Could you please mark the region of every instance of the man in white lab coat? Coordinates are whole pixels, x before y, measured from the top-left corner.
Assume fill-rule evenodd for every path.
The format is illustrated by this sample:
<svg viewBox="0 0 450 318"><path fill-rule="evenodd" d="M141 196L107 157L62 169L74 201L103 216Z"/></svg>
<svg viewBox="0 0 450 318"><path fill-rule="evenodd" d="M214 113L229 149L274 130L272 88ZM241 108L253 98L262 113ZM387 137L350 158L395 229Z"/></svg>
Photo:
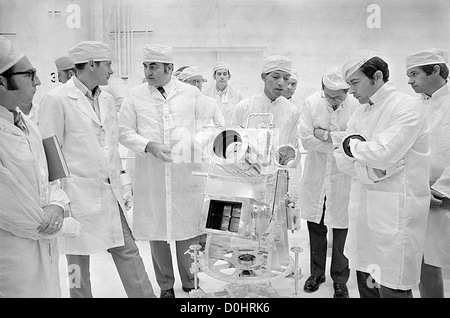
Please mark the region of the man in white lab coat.
<svg viewBox="0 0 450 318"><path fill-rule="evenodd" d="M105 43L93 41L82 41L69 50L69 56L75 63L78 73L64 84L52 90L43 97L39 113L41 134L45 137L56 135L60 143L71 175L63 183L63 188L71 200L69 212L82 226L81 235L77 237L64 237L60 240L62 253L67 255L70 281L70 297L92 297L89 266L90 255L107 250L111 254L128 297L138 298L155 297L153 290L133 236L127 222L126 201L131 196L127 189L118 149L118 119L113 97L100 89L98 85L107 85L110 77L113 72L111 68L111 50Z"/></svg>
<svg viewBox="0 0 450 318"><path fill-rule="evenodd" d="M213 98L203 94L199 97L200 105L200 112L201 118L196 119L202 122L203 130L199 136L201 139L203 146L203 157L205 160L204 171L206 172L208 168L209 156L207 152L206 144L209 140L208 136L213 132L216 127L224 126L225 122L224 117L218 107L216 100ZM194 66L185 68L178 74L177 78L181 81L197 87L202 92L203 84L206 81L200 73L199 67ZM206 246L206 240L207 234L201 235L199 240L200 244L203 248Z"/></svg>
<svg viewBox="0 0 450 318"><path fill-rule="evenodd" d="M288 81L285 89L282 95L291 102L299 108L300 115L304 104L304 100L300 98L297 90L298 86L299 79L299 75L298 70L292 69L292 74ZM302 172L302 165L299 163L295 169L289 169L290 176L289 191L290 195L296 199L298 199L300 194L300 187ZM305 150L300 142L299 145L299 152L305 152Z"/></svg>
<svg viewBox="0 0 450 318"><path fill-rule="evenodd" d="M190 271L192 260L189 254L185 254L191 245L199 243L199 229L200 217L203 204L204 178L191 174L202 169L202 150L195 137L197 130L203 128L195 126L200 115L199 100L202 95L200 90L173 77L173 49L167 45L154 44L144 46L143 66L147 82L130 90L129 97L125 99L119 114L120 143L135 153L135 178L134 187L135 193L133 211L133 231L138 239L150 241L153 265L157 281L161 290L160 298L175 298L174 287L175 279L173 269L170 243L175 244L179 272L183 291L188 292L195 288L194 275Z"/></svg>
<svg viewBox="0 0 450 318"><path fill-rule="evenodd" d="M275 147L283 145L290 145L298 152L299 143L298 128L300 111L298 107L282 96L283 92L292 73L292 63L287 57L276 55L267 57L261 75L264 85L263 92L243 100L236 105L233 116L233 123L245 128L247 126L247 122L249 115L257 113L264 113L273 115L274 133L273 138ZM300 155L297 152L298 160Z"/></svg>
<svg viewBox="0 0 450 318"><path fill-rule="evenodd" d="M215 126L222 126L226 123L223 115L221 112L215 99L204 94L203 93L201 98L202 102L203 108L201 112L205 118L202 119L205 125L214 127ZM195 66L191 66L184 69L179 73L178 78L181 81L186 83L197 87L201 92L203 87L203 83L206 81L200 72L199 68Z"/></svg>
<svg viewBox="0 0 450 318"><path fill-rule="evenodd" d="M63 84L64 84L75 75L77 74L77 70L75 66L74 61L68 56L63 56L55 60L55 64L57 68L58 76L58 81ZM116 106L116 110L119 111L124 98L121 96L113 89L108 85L100 85L101 90L110 94L113 96Z"/></svg>
<svg viewBox="0 0 450 318"><path fill-rule="evenodd" d="M67 196L60 188L59 181L49 182L48 177L47 161L38 127L19 110L18 106L31 103L40 81L33 66L25 55L16 51L9 40L0 35L0 233L0 298L29 298L60 297L59 254L56 236L63 226L64 208L70 202Z"/></svg>
<svg viewBox="0 0 450 318"><path fill-rule="evenodd" d="M58 80L60 83L64 84L73 76L78 73L77 72L74 62L73 61L69 56L64 56L57 58L54 62L57 68L57 72Z"/></svg>
<svg viewBox="0 0 450 318"><path fill-rule="evenodd" d="M449 70L447 64L447 52L440 49L432 48L414 52L406 57L406 71L409 78L408 82L416 93L420 93L422 102L428 114L430 127L431 159L431 169L429 183L431 191L430 212L428 218L423 261L419 289L422 298L444 298L444 285L442 275L442 269L450 269L450 148L449 144L450 136L450 90L448 82Z"/></svg>
<svg viewBox="0 0 450 318"><path fill-rule="evenodd" d="M302 99L298 98L299 94L297 93L296 95L297 87L298 89L299 74L297 70L293 69L292 72L291 76L289 79L285 89L282 95L287 99L299 107L303 105L304 101Z"/></svg>
<svg viewBox="0 0 450 318"><path fill-rule="evenodd" d="M224 62L219 62L214 66L213 71L213 77L215 81L215 85L206 89L204 92L205 95L214 98L218 104L219 108L225 119L226 124L232 124L232 117L235 107L239 102L245 98L244 94L229 84L229 80L231 79L231 75L229 66Z"/></svg>
<svg viewBox="0 0 450 318"><path fill-rule="evenodd" d="M356 52L345 61L342 70L343 76L350 86L349 91L361 104L348 121L345 137L340 147L334 151L338 169L352 177L349 206L349 228L344 253L349 260L350 269L356 270L359 293L361 297L388 298L413 297L412 290L419 282L430 196L429 184L430 148L427 117L419 100L397 90L389 81L389 69L387 63L371 50L362 50Z"/></svg>
<svg viewBox="0 0 450 318"><path fill-rule="evenodd" d="M322 79L322 89L306 98L300 117L300 135L303 146L307 151L304 170L300 187L299 205L302 218L306 220L310 239L310 276L306 281L303 289L307 292L315 292L321 283L325 282L325 274L327 251L327 236L328 228L332 229L332 254L330 272L333 283L335 298L349 298L348 291L346 284L350 275L347 259L343 253L347 234L348 222L348 208L351 177L337 169L336 162L333 156L334 145L333 140L337 144L345 133L348 120L359 105L358 101L347 94L349 86L342 77L340 68L335 67L326 71Z"/></svg>

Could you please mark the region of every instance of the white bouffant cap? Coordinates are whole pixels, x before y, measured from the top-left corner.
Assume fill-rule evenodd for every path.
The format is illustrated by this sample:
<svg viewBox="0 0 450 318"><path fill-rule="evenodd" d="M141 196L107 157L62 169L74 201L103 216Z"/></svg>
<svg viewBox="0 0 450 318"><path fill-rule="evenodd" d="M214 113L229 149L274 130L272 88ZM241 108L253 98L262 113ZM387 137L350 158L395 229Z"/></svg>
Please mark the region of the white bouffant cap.
<svg viewBox="0 0 450 318"><path fill-rule="evenodd" d="M61 71L68 70L76 67L73 61L70 57L66 56L64 56L55 60L55 64L57 68L58 71Z"/></svg>
<svg viewBox="0 0 450 318"><path fill-rule="evenodd" d="M442 63L447 64L448 62L447 52L441 49L430 48L413 53L406 57L406 71L414 67L425 65L438 64Z"/></svg>
<svg viewBox="0 0 450 318"><path fill-rule="evenodd" d="M143 51L144 53L143 62L152 63L167 63L172 64L173 62L173 48L169 46L160 44L148 44L150 45L145 45Z"/></svg>
<svg viewBox="0 0 450 318"><path fill-rule="evenodd" d="M349 89L350 86L347 83L343 78L342 74L341 69L337 67L333 67L325 72L322 80L324 85L324 86L331 90L334 90Z"/></svg>
<svg viewBox="0 0 450 318"><path fill-rule="evenodd" d="M10 41L6 37L2 36L0 36L0 74L6 71L16 64L18 61L24 57L24 54L22 53L17 52Z"/></svg>
<svg viewBox="0 0 450 318"><path fill-rule="evenodd" d="M110 47L106 43L95 41L83 41L79 43L74 47L69 50L69 57L73 60L74 64L86 63L90 61L108 61L112 60L112 53Z"/></svg>
<svg viewBox="0 0 450 318"><path fill-rule="evenodd" d="M266 74L275 71L279 70L282 71L287 72L292 75L292 63L289 58L279 55L275 55L267 57L265 63L263 67L262 73Z"/></svg>
<svg viewBox="0 0 450 318"><path fill-rule="evenodd" d="M375 52L371 50L365 49L364 50L360 50L356 52L347 58L342 68L342 75L345 81L354 73L364 64L369 60L374 57L380 56Z"/></svg>

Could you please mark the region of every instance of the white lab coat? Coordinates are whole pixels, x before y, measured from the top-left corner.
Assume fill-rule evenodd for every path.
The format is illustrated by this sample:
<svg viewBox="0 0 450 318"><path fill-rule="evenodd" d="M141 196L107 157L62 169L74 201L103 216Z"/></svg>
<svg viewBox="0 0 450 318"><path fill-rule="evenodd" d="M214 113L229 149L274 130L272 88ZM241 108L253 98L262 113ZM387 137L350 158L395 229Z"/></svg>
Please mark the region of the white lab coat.
<svg viewBox="0 0 450 318"><path fill-rule="evenodd" d="M430 187L445 195L450 198L450 89L448 83L434 93L430 99L423 99L424 106L428 113L430 128L431 160ZM440 207L436 208L431 208L428 218L424 254L425 263L431 265L443 268L450 268L450 199L446 199Z"/></svg>
<svg viewBox="0 0 450 318"><path fill-rule="evenodd" d="M232 118L235 107L239 102L246 98L244 94L238 90L229 85L228 85L226 89L221 93L217 90L216 86L209 87L204 91L204 95L211 97L215 99L219 108L225 119L225 124L232 124Z"/></svg>
<svg viewBox="0 0 450 318"><path fill-rule="evenodd" d="M255 113L269 113L273 115L274 132L273 137L274 146L284 145L289 144L298 150L299 143L298 128L300 112L299 108L282 96L278 97L273 103L263 92L243 100L237 104L233 116L232 124L237 124L245 128L247 124L248 115Z"/></svg>
<svg viewBox="0 0 450 318"><path fill-rule="evenodd" d="M357 141L351 148L354 158L350 159L343 151L341 147L334 151L338 169L352 177L349 208L349 228L344 252L348 259L350 268L371 274L376 281L382 285L393 289L408 290L417 285L419 282L426 224L429 208L430 192L428 183L430 162L430 145L428 131L428 121L420 101L406 94L398 92L394 86L388 82L381 87L371 98L373 105L361 105L354 113L348 123L347 134L359 133L367 137L367 142ZM402 171L376 183L366 184L360 180L366 180L361 171L368 171L367 167L385 170L398 163L403 158L406 165Z"/></svg>
<svg viewBox="0 0 450 318"><path fill-rule="evenodd" d="M232 123L245 128L247 124L248 115L255 113L269 113L273 115L273 121L274 127L272 144L274 149L278 146L285 145L290 145L296 150L297 160L297 165L286 169L289 174L288 192L294 201L298 198L298 185L302 172L300 161L301 155L299 151L300 139L298 134L298 130L300 113L300 108L289 101L285 97L281 96L272 102L264 93L261 93L245 99L237 104L233 116Z"/></svg>
<svg viewBox="0 0 450 318"><path fill-rule="evenodd" d="M302 172L302 165L299 161L296 168L288 168L289 174L289 194L295 202L298 202L300 195L301 184ZM302 110L304 106L305 101L295 94L288 100L298 107L301 117ZM301 142L299 142L299 151L300 155L305 153L306 151L303 146ZM300 137L300 132L298 132L298 133Z"/></svg>
<svg viewBox="0 0 450 318"><path fill-rule="evenodd" d="M77 238L60 237L61 253L79 255L89 255L115 247L123 246L124 242L119 209L119 205L125 210L121 187L119 178L122 166L118 150L118 123L117 114L113 98L110 94L103 92L99 95L100 120L87 98L75 85L72 78L68 82L52 90L44 96L41 102L39 114L41 134L44 138L49 136L56 135L61 145L71 175L62 182L63 188L71 200L70 206L73 217L81 223L82 227L81 235Z"/></svg>
<svg viewBox="0 0 450 318"><path fill-rule="evenodd" d="M48 205L53 204L63 207L70 201L59 186L59 181L49 183L48 178L47 162L38 128L26 116L22 115L30 133L27 137L20 129L14 126L12 113L0 105L0 297L60 297L59 262L59 255L57 241L54 235L50 237L39 234L37 229L44 220L44 213L43 208Z"/></svg>
<svg viewBox="0 0 450 318"><path fill-rule="evenodd" d="M148 240L177 241L189 239L202 234L199 229L200 219L203 203L203 197L205 182L204 177L192 175L193 172L204 171L201 146L195 142L195 133L203 127L195 127L196 121L199 117L199 99L202 95L198 88L176 80L172 79L170 83L164 86L168 95L165 100L156 88L145 83L131 89L119 112L120 130L120 143L135 153L135 168L133 222L133 230L135 237L139 240ZM150 153L144 153L146 146L150 141L170 145L172 149L173 163L167 163L155 157ZM165 113L172 120L162 120Z"/></svg>
<svg viewBox="0 0 450 318"><path fill-rule="evenodd" d="M203 126L213 126L217 125L222 126L226 123L223 115L219 108L217 103L215 99L206 95L202 94L199 98L199 104L201 105L199 109L200 117L203 122Z"/></svg>
<svg viewBox="0 0 450 318"><path fill-rule="evenodd" d="M351 177L338 170L333 154L334 146L332 142L319 140L312 134L315 128L331 130L330 137L337 141L340 134L341 138L345 132L349 118L358 107L360 103L352 96L348 96L340 106L334 111L325 98L321 98L321 92L316 92L305 99L305 103L300 118L300 135L303 146L307 152L304 165L304 169L300 189L299 205L301 213L301 217L305 220L319 224L323 213L324 198L326 195L326 210L324 224L332 228L348 228L348 208Z"/></svg>

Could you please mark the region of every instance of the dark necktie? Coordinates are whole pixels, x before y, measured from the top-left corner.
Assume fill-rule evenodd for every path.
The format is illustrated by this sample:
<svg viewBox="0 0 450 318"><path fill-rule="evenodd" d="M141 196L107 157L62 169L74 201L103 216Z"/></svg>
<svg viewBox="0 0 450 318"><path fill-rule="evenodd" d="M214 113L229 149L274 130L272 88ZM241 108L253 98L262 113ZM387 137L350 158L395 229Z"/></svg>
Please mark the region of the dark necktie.
<svg viewBox="0 0 450 318"><path fill-rule="evenodd" d="M157 89L161 94L164 98L165 100L166 98L166 93L163 87L157 87Z"/></svg>
<svg viewBox="0 0 450 318"><path fill-rule="evenodd" d="M21 113L15 110L12 111L14 118L14 125L19 128L25 133L28 134L28 129L24 121L23 120Z"/></svg>

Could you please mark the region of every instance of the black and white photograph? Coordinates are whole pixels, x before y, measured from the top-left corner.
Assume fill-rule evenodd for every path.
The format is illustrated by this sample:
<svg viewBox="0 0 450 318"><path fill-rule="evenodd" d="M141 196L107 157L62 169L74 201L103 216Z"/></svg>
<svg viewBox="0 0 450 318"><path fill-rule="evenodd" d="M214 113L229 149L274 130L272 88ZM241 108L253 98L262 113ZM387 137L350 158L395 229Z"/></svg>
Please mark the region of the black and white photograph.
<svg viewBox="0 0 450 318"><path fill-rule="evenodd" d="M294 304L298 298L450 298L450 104L449 63L450 41L450 0L0 0L0 298L157 298L179 298L167 312L212 314L267 313L283 308L273 300L288 299L282 306Z"/></svg>

